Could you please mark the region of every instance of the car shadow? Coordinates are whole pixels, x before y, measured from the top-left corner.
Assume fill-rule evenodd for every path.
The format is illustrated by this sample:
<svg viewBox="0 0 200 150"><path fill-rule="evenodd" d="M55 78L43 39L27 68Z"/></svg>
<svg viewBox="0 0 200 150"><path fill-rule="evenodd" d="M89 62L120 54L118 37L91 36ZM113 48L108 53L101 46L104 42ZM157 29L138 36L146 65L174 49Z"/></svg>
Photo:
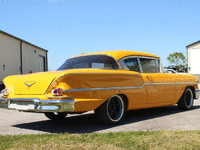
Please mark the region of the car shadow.
<svg viewBox="0 0 200 150"><path fill-rule="evenodd" d="M124 119L121 124L115 125L104 125L99 122L96 118L95 114L93 113L88 114L72 115L68 117L67 117L63 120L59 121L55 121L47 120L34 122L19 124L14 125L11 127L15 127L25 129L41 131L49 133L90 133L99 131L111 128L118 126L134 123L138 122L155 118L157 118L169 115L174 114L185 112L184 110L180 110L177 106L178 105L172 105L174 106L161 107L157 108L153 108L137 110L127 111ZM192 110L188 110L191 111L200 108L200 106L194 106Z"/></svg>

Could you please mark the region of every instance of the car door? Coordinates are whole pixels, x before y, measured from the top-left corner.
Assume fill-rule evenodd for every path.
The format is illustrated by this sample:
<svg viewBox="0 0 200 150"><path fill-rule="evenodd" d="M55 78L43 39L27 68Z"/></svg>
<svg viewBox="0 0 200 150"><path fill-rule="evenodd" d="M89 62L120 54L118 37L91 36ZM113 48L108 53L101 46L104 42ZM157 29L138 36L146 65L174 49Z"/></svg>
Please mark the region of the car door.
<svg viewBox="0 0 200 150"><path fill-rule="evenodd" d="M144 83L143 81L143 85L137 88L129 90L126 91L130 93L127 94L127 96L130 100L128 105L129 109L132 109L144 107L145 104L146 106L147 98L147 90L145 86L144 88ZM139 64L139 60L138 56L129 56L124 58L120 60L119 60L121 68L125 70L127 70L135 72L141 73L140 67ZM132 83L133 85L137 83ZM140 77L142 78L141 74Z"/></svg>
<svg viewBox="0 0 200 150"><path fill-rule="evenodd" d="M175 95L174 79L172 75L164 73L160 73L160 61L158 58L144 57L140 57L139 60L142 74L141 72L141 74L145 82L145 86L147 86L148 92L147 104L148 103L162 103L174 101Z"/></svg>

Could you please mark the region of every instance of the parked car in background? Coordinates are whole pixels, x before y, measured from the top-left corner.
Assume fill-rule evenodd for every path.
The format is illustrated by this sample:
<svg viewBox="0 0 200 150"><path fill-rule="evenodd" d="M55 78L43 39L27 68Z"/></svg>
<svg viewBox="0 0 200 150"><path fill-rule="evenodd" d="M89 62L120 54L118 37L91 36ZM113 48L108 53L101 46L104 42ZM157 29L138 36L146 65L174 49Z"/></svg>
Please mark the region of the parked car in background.
<svg viewBox="0 0 200 150"><path fill-rule="evenodd" d="M61 67L57 71L10 76L3 80L6 87L2 92L3 98L0 99L0 107L28 112L38 112L43 113L49 118L53 120L64 119L69 113L81 113L93 110L100 121L106 124L117 124L121 122L125 115L125 111L137 109L156 107L167 106L177 104L182 109L186 109L187 110L192 108L194 100L199 97L198 82L199 81L198 77L190 75L161 73L160 57L147 53L132 51L119 50L117 51L110 51L84 54L67 59Z"/></svg>
<svg viewBox="0 0 200 150"><path fill-rule="evenodd" d="M175 70L171 69L164 69L164 71L162 72L167 73L177 73Z"/></svg>
<svg viewBox="0 0 200 150"><path fill-rule="evenodd" d="M188 73L182 72L178 72L172 69L164 69L163 72L166 73L177 73L182 74L186 74Z"/></svg>

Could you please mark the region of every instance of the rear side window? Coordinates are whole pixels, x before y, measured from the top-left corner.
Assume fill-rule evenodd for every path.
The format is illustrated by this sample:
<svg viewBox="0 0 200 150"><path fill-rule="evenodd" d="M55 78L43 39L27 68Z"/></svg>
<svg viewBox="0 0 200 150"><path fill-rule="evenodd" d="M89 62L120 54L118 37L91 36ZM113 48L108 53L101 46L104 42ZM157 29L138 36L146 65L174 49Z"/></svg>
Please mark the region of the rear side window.
<svg viewBox="0 0 200 150"><path fill-rule="evenodd" d="M139 65L137 59L138 58L127 58L129 59L125 59L124 62L127 68L131 71L133 71L140 72Z"/></svg>
<svg viewBox="0 0 200 150"><path fill-rule="evenodd" d="M144 58L140 58L140 61L143 73L160 73L160 61L158 59Z"/></svg>

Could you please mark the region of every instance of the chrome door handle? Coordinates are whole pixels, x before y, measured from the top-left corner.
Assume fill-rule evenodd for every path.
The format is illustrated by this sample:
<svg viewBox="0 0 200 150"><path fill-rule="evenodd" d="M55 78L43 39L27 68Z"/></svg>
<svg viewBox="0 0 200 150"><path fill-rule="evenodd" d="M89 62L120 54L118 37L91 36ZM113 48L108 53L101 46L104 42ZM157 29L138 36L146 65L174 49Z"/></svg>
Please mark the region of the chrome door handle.
<svg viewBox="0 0 200 150"><path fill-rule="evenodd" d="M151 78L151 76L145 76L148 77L146 78L150 80Z"/></svg>

